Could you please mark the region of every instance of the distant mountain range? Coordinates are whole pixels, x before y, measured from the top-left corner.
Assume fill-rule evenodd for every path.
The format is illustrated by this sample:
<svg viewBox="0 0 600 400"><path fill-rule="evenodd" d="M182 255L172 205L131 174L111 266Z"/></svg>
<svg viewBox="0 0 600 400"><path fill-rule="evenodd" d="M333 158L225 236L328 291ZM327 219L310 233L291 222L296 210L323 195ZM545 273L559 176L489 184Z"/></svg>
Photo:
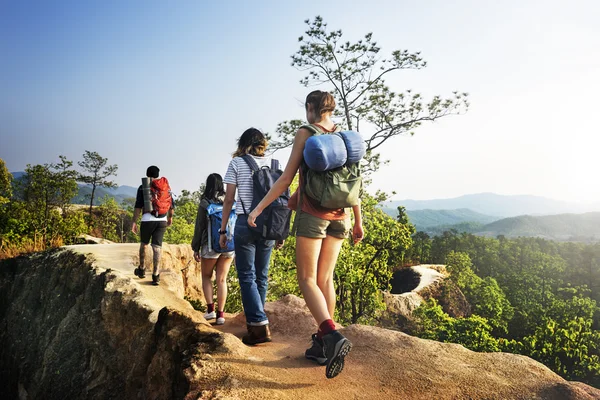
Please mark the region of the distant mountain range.
<svg viewBox="0 0 600 400"><path fill-rule="evenodd" d="M126 199L135 198L137 194L137 189L138 188L124 185L113 189L109 188L97 187L94 197L94 205L99 205L102 198L106 195L113 197L119 205ZM90 185L82 184L78 184L79 190L77 196L70 201L74 204L89 204L91 193L92 189Z"/></svg>
<svg viewBox="0 0 600 400"><path fill-rule="evenodd" d="M538 196L523 195L511 196L488 193L463 195L458 198L426 200L403 200L386 202L383 207L395 210L398 205L404 206L408 211L423 210L447 210L468 209L487 216L510 217L522 215L546 215L570 213L600 212L600 202L583 204L560 201Z"/></svg>
<svg viewBox="0 0 600 400"><path fill-rule="evenodd" d="M529 215L508 218L496 221L477 229L475 233L482 235L495 237L499 235L503 235L509 237L516 237L520 236L529 237L540 237L553 240L562 241L596 241L600 240L600 212L591 212L582 214L565 214L542 216L527 216Z"/></svg>
<svg viewBox="0 0 600 400"><path fill-rule="evenodd" d="M137 193L137 187L123 185L116 188L109 188L97 187L94 197L94 205L99 205L102 198L106 195L112 197L120 204L126 199L131 198L135 198ZM78 194L72 199L71 203L76 204L89 204L89 196L92 190L91 185L85 184L78 184L79 187ZM26 174L22 171L12 172L13 180L19 180Z"/></svg>
<svg viewBox="0 0 600 400"><path fill-rule="evenodd" d="M600 203L577 204L535 196L507 196L490 193L482 193L463 196L451 199L390 201L382 204L382 208L389 216L397 217L397 208L400 204L405 207L410 220L416 227L418 231L423 231L433 235L438 235L450 229L492 237L503 235L510 237L540 237L561 241L600 241Z"/></svg>
<svg viewBox="0 0 600 400"><path fill-rule="evenodd" d="M502 218L482 214L466 208L453 210L433 210L429 209L423 210L407 210L410 221L421 230L434 227L443 226L449 226L468 222L472 222L484 225L501 219ZM397 217L397 209L393 209L388 207L383 207L383 210L389 215L393 217Z"/></svg>
<svg viewBox="0 0 600 400"><path fill-rule="evenodd" d="M600 212L594 212L579 214L562 214L542 216L524 215L500 219L496 217L489 216L466 209L456 210L425 210L407 211L410 220L415 226L418 231L426 232L432 236L440 235L445 231L454 230L483 236L494 237L501 235L508 237L539 237L559 241L596 242L600 240ZM386 213L393 217L397 216L397 211L389 208L385 208Z"/></svg>

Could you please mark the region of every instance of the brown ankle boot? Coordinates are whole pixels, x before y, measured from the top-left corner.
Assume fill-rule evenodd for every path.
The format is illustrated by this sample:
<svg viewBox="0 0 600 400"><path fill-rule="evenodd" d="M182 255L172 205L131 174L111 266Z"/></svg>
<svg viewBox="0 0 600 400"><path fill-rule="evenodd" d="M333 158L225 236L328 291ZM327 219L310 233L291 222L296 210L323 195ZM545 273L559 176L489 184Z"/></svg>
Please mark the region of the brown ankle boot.
<svg viewBox="0 0 600 400"><path fill-rule="evenodd" d="M247 325L248 333L242 337L242 342L247 345L255 345L261 343L270 342L272 341L269 326L268 324L260 326L255 326Z"/></svg>

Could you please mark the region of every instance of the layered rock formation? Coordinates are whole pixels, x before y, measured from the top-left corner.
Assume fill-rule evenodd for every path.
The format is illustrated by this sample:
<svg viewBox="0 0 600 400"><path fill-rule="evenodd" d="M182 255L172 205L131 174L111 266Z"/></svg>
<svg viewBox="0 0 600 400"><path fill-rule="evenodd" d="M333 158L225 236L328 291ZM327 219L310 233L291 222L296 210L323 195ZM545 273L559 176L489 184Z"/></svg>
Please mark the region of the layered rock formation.
<svg viewBox="0 0 600 400"><path fill-rule="evenodd" d="M471 314L470 305L461 291L449 278L444 265L421 265L399 269L395 274L391 283L392 291L383 293L386 310L381 319L381 325L390 328L410 331L413 311L421 305L425 300L436 299L446 313L453 317L465 317Z"/></svg>
<svg viewBox="0 0 600 400"><path fill-rule="evenodd" d="M248 348L237 339L244 331L243 317L229 316L224 327L213 327L181 297L186 293L198 295L200 274L186 246L165 246L162 286L156 287L133 276L137 246L112 244L79 246L3 261L0 265L0 397L26 399L323 399L356 398L423 399L600 399L600 391L582 384L567 382L542 365L526 357L500 353L475 353L457 345L438 343L379 328L354 325L342 330L355 343L343 373L332 381L325 378L324 369L303 358L303 352L316 326L302 300L291 295L267 307L274 336L274 343Z"/></svg>

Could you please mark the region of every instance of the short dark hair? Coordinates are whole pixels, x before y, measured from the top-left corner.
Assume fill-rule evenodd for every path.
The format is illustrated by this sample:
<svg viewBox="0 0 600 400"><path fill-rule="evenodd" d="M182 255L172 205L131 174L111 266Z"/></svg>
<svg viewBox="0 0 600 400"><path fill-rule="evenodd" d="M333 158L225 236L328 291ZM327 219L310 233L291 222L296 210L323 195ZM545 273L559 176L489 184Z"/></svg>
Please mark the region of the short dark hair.
<svg viewBox="0 0 600 400"><path fill-rule="evenodd" d="M152 178L157 178L159 177L159 173L160 171L158 167L153 165L147 168L146 176Z"/></svg>

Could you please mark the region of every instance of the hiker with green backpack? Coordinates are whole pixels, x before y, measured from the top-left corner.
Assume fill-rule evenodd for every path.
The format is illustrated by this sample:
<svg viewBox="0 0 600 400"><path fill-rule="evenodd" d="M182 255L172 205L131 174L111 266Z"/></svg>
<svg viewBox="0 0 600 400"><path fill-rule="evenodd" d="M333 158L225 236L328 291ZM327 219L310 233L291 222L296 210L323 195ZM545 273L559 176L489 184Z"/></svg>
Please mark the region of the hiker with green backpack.
<svg viewBox="0 0 600 400"><path fill-rule="evenodd" d="M360 206L360 195L362 191L362 179L360 175L359 161L364 155L364 143L360 154L351 161L348 154L342 154L339 163L327 166L328 162L323 164L327 170L318 170L306 163L319 151L326 153L330 146L321 144L317 139L322 135L332 136L322 138L347 141L340 128L332 121L331 116L335 108L335 100L330 93L316 90L307 95L305 106L308 124L297 131L288 163L280 178L274 183L269 191L248 216L248 225L252 228L264 209L288 189L298 171L300 175L299 187L288 203L289 207L296 211L293 232L296 236L296 261L298 282L307 305L319 327L318 332L312 335L312 346L304 353L307 358L326 366L326 378L333 378L341 372L344 366L344 358L352 348L351 342L336 330L333 320L336 298L333 280L334 269L344 240L351 230L354 244L360 242L364 236ZM349 207L354 211L354 227L350 227ZM315 166L319 160L312 160Z"/></svg>

